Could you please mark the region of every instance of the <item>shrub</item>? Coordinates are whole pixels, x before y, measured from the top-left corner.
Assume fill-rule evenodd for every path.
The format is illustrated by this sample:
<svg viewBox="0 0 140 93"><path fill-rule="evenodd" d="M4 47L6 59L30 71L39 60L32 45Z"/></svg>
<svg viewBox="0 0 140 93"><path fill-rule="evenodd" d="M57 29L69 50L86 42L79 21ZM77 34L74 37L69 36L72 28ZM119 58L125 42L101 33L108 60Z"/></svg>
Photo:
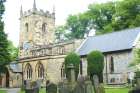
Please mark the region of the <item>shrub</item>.
<svg viewBox="0 0 140 93"><path fill-rule="evenodd" d="M79 72L79 70L80 58L76 53L72 52L68 54L65 58L65 70L66 76L67 78L69 74L67 68L70 64L73 64L75 69L75 72L76 80Z"/></svg>
<svg viewBox="0 0 140 93"><path fill-rule="evenodd" d="M87 67L88 74L91 78L92 80L93 75L96 75L94 74L98 75L100 83L101 81L102 83L102 74L104 66L104 55L99 51L94 51L90 52L87 56L88 66L88 69Z"/></svg>

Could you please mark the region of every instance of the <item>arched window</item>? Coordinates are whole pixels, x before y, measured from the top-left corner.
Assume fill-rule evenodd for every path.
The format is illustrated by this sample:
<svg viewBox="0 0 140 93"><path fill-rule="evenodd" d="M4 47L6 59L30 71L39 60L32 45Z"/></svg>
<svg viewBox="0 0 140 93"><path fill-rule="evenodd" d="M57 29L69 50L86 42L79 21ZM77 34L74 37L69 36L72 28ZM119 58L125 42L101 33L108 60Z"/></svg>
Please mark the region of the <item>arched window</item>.
<svg viewBox="0 0 140 93"><path fill-rule="evenodd" d="M114 71L114 59L111 55L110 62L110 73L113 73Z"/></svg>
<svg viewBox="0 0 140 93"><path fill-rule="evenodd" d="M80 75L84 74L83 73L83 68L82 59L80 62Z"/></svg>
<svg viewBox="0 0 140 93"><path fill-rule="evenodd" d="M25 68L25 72L26 76L27 79L31 79L32 77L32 68L30 64L28 63Z"/></svg>
<svg viewBox="0 0 140 93"><path fill-rule="evenodd" d="M66 76L65 75L64 67L65 69L64 62L61 67L61 77L62 79Z"/></svg>
<svg viewBox="0 0 140 93"><path fill-rule="evenodd" d="M37 77L42 79L43 77L44 79L44 68L43 64L39 63L38 63L36 67Z"/></svg>
<svg viewBox="0 0 140 93"><path fill-rule="evenodd" d="M42 27L42 31L45 32L47 31L46 26L47 28L47 24L45 23L43 23Z"/></svg>
<svg viewBox="0 0 140 93"><path fill-rule="evenodd" d="M27 33L29 29L28 24L27 22L25 25L25 29Z"/></svg>

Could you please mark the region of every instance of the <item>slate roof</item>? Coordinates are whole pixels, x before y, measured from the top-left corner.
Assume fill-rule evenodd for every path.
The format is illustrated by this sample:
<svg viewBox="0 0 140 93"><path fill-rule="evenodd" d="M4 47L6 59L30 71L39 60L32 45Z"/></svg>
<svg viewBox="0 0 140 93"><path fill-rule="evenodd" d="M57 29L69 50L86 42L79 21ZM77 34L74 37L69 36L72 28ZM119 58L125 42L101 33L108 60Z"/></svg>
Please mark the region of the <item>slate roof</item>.
<svg viewBox="0 0 140 93"><path fill-rule="evenodd" d="M22 72L22 68L19 64L13 63L12 62L9 66L12 71L18 73Z"/></svg>
<svg viewBox="0 0 140 93"><path fill-rule="evenodd" d="M120 31L107 34L94 36L88 37L78 50L77 52L81 55L86 55L90 52L94 50L98 50L104 53L105 52L109 52L121 50L132 49L135 41L138 36L138 35L140 31L140 27L132 29L128 29Z"/></svg>

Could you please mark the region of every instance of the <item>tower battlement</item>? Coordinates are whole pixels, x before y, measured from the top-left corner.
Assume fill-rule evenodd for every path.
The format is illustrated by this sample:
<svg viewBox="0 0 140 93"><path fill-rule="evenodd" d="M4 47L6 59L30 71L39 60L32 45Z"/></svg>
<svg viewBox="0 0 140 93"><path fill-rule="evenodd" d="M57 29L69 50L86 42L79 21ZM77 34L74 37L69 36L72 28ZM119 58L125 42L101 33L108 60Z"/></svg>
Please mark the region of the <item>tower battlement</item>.
<svg viewBox="0 0 140 93"><path fill-rule="evenodd" d="M20 14L20 18L32 15L33 14L39 15L51 18L54 18L55 20L55 10L53 6L53 12L52 13L49 11L45 11L41 9L39 9L41 10L37 9L36 5L36 1L34 0L33 7L33 8L27 11L24 11L23 13L22 6L21 7Z"/></svg>
<svg viewBox="0 0 140 93"><path fill-rule="evenodd" d="M36 11L32 10L24 11L24 13L22 13L21 17L24 17L29 16L33 14L35 14L47 17L51 18L55 18L55 13L53 11L52 13L48 11L44 11L41 9L39 10L34 10Z"/></svg>

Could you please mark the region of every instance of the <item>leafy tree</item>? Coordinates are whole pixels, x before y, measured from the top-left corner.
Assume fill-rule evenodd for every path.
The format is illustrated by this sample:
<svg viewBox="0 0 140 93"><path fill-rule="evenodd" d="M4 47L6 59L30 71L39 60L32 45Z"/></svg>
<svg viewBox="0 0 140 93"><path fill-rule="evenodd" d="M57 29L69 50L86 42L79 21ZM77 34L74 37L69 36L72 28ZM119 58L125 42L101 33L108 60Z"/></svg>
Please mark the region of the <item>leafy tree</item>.
<svg viewBox="0 0 140 93"><path fill-rule="evenodd" d="M140 0L120 0L122 1L110 2L103 3L97 4L90 4L88 8L88 10L83 13L75 15L70 15L67 19L67 21L65 25L63 25L67 27L65 29L70 31L72 33L66 34L66 35L68 39L79 39L84 38L84 35L89 33L88 32L92 29L94 29L96 30L96 34L102 34L109 33L115 31L119 31L123 29L133 28L136 27L140 26Z"/></svg>
<svg viewBox="0 0 140 93"><path fill-rule="evenodd" d="M119 30L123 29L136 27L140 26L139 21L140 23L140 0L124 0L119 2L118 2L116 6L116 12L114 16L114 20L112 20L112 25L114 29L115 30Z"/></svg>
<svg viewBox="0 0 140 93"><path fill-rule="evenodd" d="M4 4L2 4L6 1L4 0L0 0L0 76L2 72L3 74L6 70L6 66L10 61L10 54L8 50L8 43L7 36L4 31L4 22L2 20L2 16L4 12L5 8L4 9Z"/></svg>
<svg viewBox="0 0 140 93"><path fill-rule="evenodd" d="M66 30L65 26L58 26L58 28L57 26L55 30L56 42L61 42L66 40L67 39L65 35L66 34Z"/></svg>
<svg viewBox="0 0 140 93"><path fill-rule="evenodd" d="M88 14L90 19L93 20L91 24L93 25L97 32L97 34L101 34L111 32L113 31L113 28L111 26L112 20L115 13L115 3L113 2L106 2L108 3L94 4L89 5L89 10L87 11L87 15Z"/></svg>
<svg viewBox="0 0 140 93"><path fill-rule="evenodd" d="M18 48L15 47L11 41L9 41L8 44L8 50L10 54L10 58L12 62L13 61L17 60L18 56Z"/></svg>
<svg viewBox="0 0 140 93"><path fill-rule="evenodd" d="M79 71L80 58L76 53L72 52L68 54L65 58L65 63L64 61L65 65L65 70L66 76L67 78L69 74L68 71L67 67L71 64L73 64L75 69L75 74L76 78L77 78Z"/></svg>
<svg viewBox="0 0 140 93"><path fill-rule="evenodd" d="M84 38L84 36L86 33L87 35L90 29L91 29L90 26L90 21L86 14L80 14L76 15L70 15L67 19L66 29L67 29L72 32L67 35L69 39L79 39Z"/></svg>
<svg viewBox="0 0 140 93"><path fill-rule="evenodd" d="M94 75L98 75L99 79L100 77L99 81L102 82L102 76L103 78L102 73L103 75L102 71L103 73L104 63L104 55L99 51L94 51L90 52L87 56L88 65L87 72L88 70L88 74L92 80L93 76Z"/></svg>

